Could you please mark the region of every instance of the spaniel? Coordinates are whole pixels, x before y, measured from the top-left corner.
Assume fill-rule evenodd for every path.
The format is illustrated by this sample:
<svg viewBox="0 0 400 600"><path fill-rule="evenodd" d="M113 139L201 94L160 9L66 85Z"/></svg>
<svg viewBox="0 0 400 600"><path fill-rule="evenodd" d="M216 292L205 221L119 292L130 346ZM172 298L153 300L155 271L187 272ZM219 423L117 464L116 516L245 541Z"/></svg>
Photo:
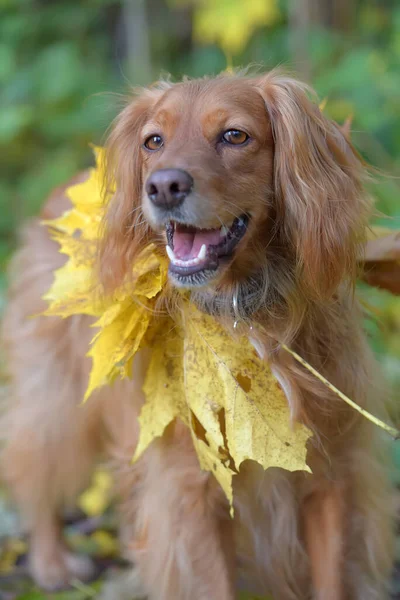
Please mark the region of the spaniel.
<svg viewBox="0 0 400 600"><path fill-rule="evenodd" d="M144 400L142 388L149 353L141 353L133 365L132 378L101 389L83 406L79 406L87 384L91 361L86 355L93 330L91 318L83 315L65 319L36 315L47 307L42 298L65 259L40 220L33 220L24 230L22 243L11 266L12 284L4 324L11 397L3 422L6 437L1 468L30 534L30 567L36 583L51 591L64 586L73 578L89 578L93 567L88 560L70 553L62 537L62 508L72 503L87 483L96 461L107 456L113 466L116 492L120 499L121 541L124 555L135 564L144 595L152 600L234 600L239 585L279 600L383 600L387 594L393 558L394 524L393 494L386 471L385 450L378 429L347 405L292 358L281 345L289 345L351 399L377 415L383 412L381 384L362 329L361 314L354 295L357 256L362 246L370 212L365 165L337 125L322 114L308 87L276 70L263 75L223 74L217 77L156 84L133 95L115 121L107 145L107 181L115 186L104 217L103 235L99 242L99 276L105 293L110 293L126 280L139 253L151 241L169 258L168 289L171 305L177 288L185 288L196 306L228 327L238 320L266 331L260 352L285 391L292 421L305 424L312 432L307 461L313 474L272 468L265 471L256 463L246 462L235 479L235 518L231 520L226 498L212 475L200 469L189 431L178 421L154 442L135 465L131 464L139 431L138 416ZM52 196L43 209L42 218L56 217L69 207L64 187Z"/></svg>

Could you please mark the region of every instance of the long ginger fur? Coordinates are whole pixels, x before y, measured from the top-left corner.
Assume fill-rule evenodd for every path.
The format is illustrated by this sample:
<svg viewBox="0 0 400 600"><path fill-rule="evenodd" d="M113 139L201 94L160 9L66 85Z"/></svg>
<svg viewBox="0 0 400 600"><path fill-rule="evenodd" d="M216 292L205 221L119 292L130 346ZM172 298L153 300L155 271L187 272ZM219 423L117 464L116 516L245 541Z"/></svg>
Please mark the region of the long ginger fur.
<svg viewBox="0 0 400 600"><path fill-rule="evenodd" d="M91 335L88 317L28 319L46 307L41 299L63 259L38 219L27 226L11 269L12 285L3 328L10 375L10 399L3 423L5 446L1 457L3 474L31 533L31 572L39 584L50 590L67 584L72 577L90 577L93 567L70 553L61 539L61 511L85 487L96 460L106 456L113 470L121 517L121 543L124 555L136 565L141 592L152 600L233 600L238 586L245 585L279 600L383 600L387 594L393 559L394 503L385 465L386 451L379 432L307 372L281 346L286 342L348 396L375 414L384 414L382 388L363 331L354 290L359 252L363 244L371 204L365 189L367 174L362 161L335 123L322 114L307 87L275 70L263 76L225 74L215 78L158 84L131 97L113 125L107 146L106 193L113 193L105 215L99 249L98 273L106 294L127 279L138 253L152 240L164 252L165 234L144 190L145 180L158 168L186 169L194 179L194 192L187 198L187 213L198 228L216 227L245 212L251 216L246 234L226 268L208 286L191 289L191 301L230 328L238 319L262 356L269 362L287 397L293 423L304 423L314 432L307 453L312 473L290 473L245 462L235 480L235 519L231 522L226 499L212 476L200 470L189 433L179 422L168 428L163 438L155 441L134 467L131 463L139 431L138 416L144 397L141 389L149 353L141 353L134 364L133 379L99 390L84 407L79 406L91 366L85 355ZM242 124L251 134L251 143L239 149L216 148L212 141L220 130ZM161 153L145 153L142 140L156 129L162 129L166 142ZM45 205L44 216L56 216L65 210L65 189L60 189ZM163 307L173 312L179 297L170 284L163 295Z"/></svg>

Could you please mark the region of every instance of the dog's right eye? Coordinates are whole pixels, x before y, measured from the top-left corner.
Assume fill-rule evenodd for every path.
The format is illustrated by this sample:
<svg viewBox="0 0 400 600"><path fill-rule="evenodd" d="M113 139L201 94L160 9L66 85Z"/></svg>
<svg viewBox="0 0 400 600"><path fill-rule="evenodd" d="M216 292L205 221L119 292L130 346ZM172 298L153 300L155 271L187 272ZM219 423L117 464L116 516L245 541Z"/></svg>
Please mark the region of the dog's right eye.
<svg viewBox="0 0 400 600"><path fill-rule="evenodd" d="M158 135L151 135L145 140L144 145L145 148L151 151L155 151L159 149L163 146L164 143L162 137Z"/></svg>
<svg viewBox="0 0 400 600"><path fill-rule="evenodd" d="M242 145L249 139L249 135L243 131L234 129L231 129L224 132L222 136L222 140L226 143L232 145Z"/></svg>

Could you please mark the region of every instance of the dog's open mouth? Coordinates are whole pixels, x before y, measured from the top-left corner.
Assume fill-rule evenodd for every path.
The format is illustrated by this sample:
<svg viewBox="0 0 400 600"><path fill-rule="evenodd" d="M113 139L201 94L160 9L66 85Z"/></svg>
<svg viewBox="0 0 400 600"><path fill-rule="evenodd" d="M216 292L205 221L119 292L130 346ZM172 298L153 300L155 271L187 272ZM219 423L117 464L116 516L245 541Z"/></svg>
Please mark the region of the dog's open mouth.
<svg viewBox="0 0 400 600"><path fill-rule="evenodd" d="M213 229L201 229L171 221L166 225L166 231L168 244L166 248L170 263L169 271L183 283L186 277L189 281L193 275L207 272L211 275L217 270L222 259L231 257L236 247L246 232L249 219L247 215L234 219L230 227L223 226Z"/></svg>

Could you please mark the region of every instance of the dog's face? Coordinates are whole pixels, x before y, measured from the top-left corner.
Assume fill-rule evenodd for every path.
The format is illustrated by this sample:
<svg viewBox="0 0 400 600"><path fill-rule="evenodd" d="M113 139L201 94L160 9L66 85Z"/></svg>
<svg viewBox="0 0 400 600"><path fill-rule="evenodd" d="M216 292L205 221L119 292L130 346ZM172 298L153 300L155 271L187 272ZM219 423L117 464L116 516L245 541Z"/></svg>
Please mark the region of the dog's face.
<svg viewBox="0 0 400 600"><path fill-rule="evenodd" d="M273 72L265 76L254 78L229 75L160 86L146 90L120 114L111 135L108 148L108 169L117 189L109 207L101 250L101 268L103 281L113 284L121 280L131 268L135 255L151 239L161 243L170 260L169 273L171 282L177 286L221 291L251 281L259 280L263 290L275 286L281 296L300 287L311 297L320 298L333 294L343 277L352 277L359 235L363 228L366 204L362 192L363 169L358 158L336 125L323 116L317 106L308 99L304 86L293 80Z"/></svg>
<svg viewBox="0 0 400 600"><path fill-rule="evenodd" d="M263 226L268 216L268 202L272 188L272 167L273 145L271 128L262 96L253 85L237 85L237 81L220 79L211 83L197 82L176 85L166 92L153 109L141 131L141 148L143 171L142 205L145 217L156 231L166 230L167 252L170 260L169 275L174 284L184 287L202 286L219 279L228 268L239 270L249 245L253 247L263 232Z"/></svg>

